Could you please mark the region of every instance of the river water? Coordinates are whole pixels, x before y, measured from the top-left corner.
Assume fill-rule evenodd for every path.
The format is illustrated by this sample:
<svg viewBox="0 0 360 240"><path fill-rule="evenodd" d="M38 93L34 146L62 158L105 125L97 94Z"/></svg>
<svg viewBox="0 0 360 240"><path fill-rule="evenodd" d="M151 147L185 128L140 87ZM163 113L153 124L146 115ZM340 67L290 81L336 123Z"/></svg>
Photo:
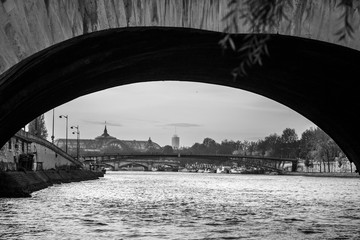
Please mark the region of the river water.
<svg viewBox="0 0 360 240"><path fill-rule="evenodd" d="M83 182L55 185L46 189L33 193L31 198L17 199L0 199L0 239L243 239L360 239L360 179L324 178L292 176L252 175L184 173L172 172L108 172L102 179Z"/></svg>

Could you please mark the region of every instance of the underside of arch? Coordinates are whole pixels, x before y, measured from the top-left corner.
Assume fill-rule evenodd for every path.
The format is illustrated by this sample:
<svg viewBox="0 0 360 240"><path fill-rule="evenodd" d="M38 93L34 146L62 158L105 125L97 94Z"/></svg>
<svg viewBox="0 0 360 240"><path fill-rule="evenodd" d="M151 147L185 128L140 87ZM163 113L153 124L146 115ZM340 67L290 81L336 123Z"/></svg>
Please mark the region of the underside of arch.
<svg viewBox="0 0 360 240"><path fill-rule="evenodd" d="M115 166L109 163L103 162L105 163L101 163L106 166L104 167L109 167L114 170Z"/></svg>
<svg viewBox="0 0 360 240"><path fill-rule="evenodd" d="M149 166L146 164L145 164L138 162L127 162L119 164L119 168L125 167L128 166L135 166L144 167L144 169L148 170Z"/></svg>
<svg viewBox="0 0 360 240"><path fill-rule="evenodd" d="M254 66L247 71L247 75L235 80L230 73L239 63L238 55L231 51L223 51L218 44L223 35L217 32L178 28L138 27L106 30L85 35L71 39L50 47L29 57L11 68L0 76L0 145L4 144L14 133L37 116L53 108L83 95L116 86L139 82L168 80L191 81L222 85L247 90L267 97L285 105L305 116L329 134L339 145L349 158L360 170L360 129L359 125L360 117L357 111L360 106L358 96L360 88L355 80L360 74L359 62L360 52L351 49L323 42L281 35L272 35L268 45L270 56L264 57L262 66ZM246 35L236 35L233 40L239 46Z"/></svg>

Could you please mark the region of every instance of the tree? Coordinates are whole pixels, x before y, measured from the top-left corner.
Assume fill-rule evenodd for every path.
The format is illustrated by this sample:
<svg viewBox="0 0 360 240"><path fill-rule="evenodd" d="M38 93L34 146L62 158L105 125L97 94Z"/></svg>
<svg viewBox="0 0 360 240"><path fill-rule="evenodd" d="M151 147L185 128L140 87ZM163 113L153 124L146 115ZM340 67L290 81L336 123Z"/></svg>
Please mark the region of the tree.
<svg viewBox="0 0 360 240"><path fill-rule="evenodd" d="M42 114L29 123L29 127L28 128L30 133L39 137L45 139L48 137L48 133L45 125L44 114Z"/></svg>
<svg viewBox="0 0 360 240"><path fill-rule="evenodd" d="M266 139L262 140L259 140L257 144L257 151L261 152L262 154L263 155L275 157L281 157L281 147L280 142L281 144L281 137L276 134L271 134L268 136L264 138Z"/></svg>
<svg viewBox="0 0 360 240"><path fill-rule="evenodd" d="M282 142L286 144L292 144L296 143L296 142L298 139L298 137L295 131L295 129L286 128L283 132L281 138Z"/></svg>
<svg viewBox="0 0 360 240"><path fill-rule="evenodd" d="M222 141L219 147L218 152L220 154L232 154L236 149L237 151L237 143L231 140L232 141L229 141L225 139L225 140Z"/></svg>
<svg viewBox="0 0 360 240"><path fill-rule="evenodd" d="M301 139L299 141L299 147L300 151L299 152L299 158L305 159L304 163L307 168L313 166L312 159L313 159L313 155L312 153L316 148L316 138L315 129L311 128L306 130L302 133Z"/></svg>
<svg viewBox="0 0 360 240"><path fill-rule="evenodd" d="M254 154L256 151L257 147L257 143L253 141L250 141L249 144L248 150L250 155L254 155Z"/></svg>
<svg viewBox="0 0 360 240"><path fill-rule="evenodd" d="M294 158L298 157L298 148L299 146L298 137L295 131L295 129L286 128L283 132L281 138L280 137L282 152L284 155L285 156L290 158Z"/></svg>
<svg viewBox="0 0 360 240"><path fill-rule="evenodd" d="M164 146L162 149L162 153L165 154L170 154L174 153L172 146L168 145Z"/></svg>
<svg viewBox="0 0 360 240"><path fill-rule="evenodd" d="M330 162L336 161L335 160L338 155L339 157L340 149L334 141L324 132L321 132L322 135L318 142L318 154L320 158L321 158L324 165L324 172L325 170L325 163L327 163L328 168L328 172L330 172Z"/></svg>
<svg viewBox="0 0 360 240"><path fill-rule="evenodd" d="M244 140L242 144L243 154L246 155L248 154L248 150L250 145L250 142L246 140L245 141Z"/></svg>
<svg viewBox="0 0 360 240"><path fill-rule="evenodd" d="M267 144L267 150L270 151L271 155L270 156L282 157L281 156L281 137L276 134L272 134L265 138L265 140Z"/></svg>
<svg viewBox="0 0 360 240"><path fill-rule="evenodd" d="M324 131L317 127L318 128L308 130L304 132L300 141L300 145L302 149L301 154L306 157L306 159L313 159L320 163L320 171L326 171L326 164L327 166L327 171L330 172L330 163L335 161L340 156L344 155L340 148L331 137L324 132Z"/></svg>
<svg viewBox="0 0 360 240"><path fill-rule="evenodd" d="M228 23L224 31L227 35L220 41L220 45L225 49L230 48L238 53L240 60L239 66L233 72L234 78L240 77L246 74L247 68L257 64L262 66L262 60L264 56L269 55L267 47L267 43L271 36L266 33L276 33L279 28L280 23L284 21L289 22L292 20L288 13L294 12L294 4L297 9L305 9L306 16L311 16L311 12L313 5L313 1L276 0L231 0L227 3L230 10L222 20ZM339 28L334 34L338 37L338 41L346 41L346 39L353 37L355 26L357 26L357 19L360 14L360 5L358 0L338 0L332 1L324 0L324 4L328 4L330 9L335 9L339 10ZM228 33L235 32L239 32L240 27L239 22L242 26L247 26L249 32L258 33L265 33L261 35L247 35L244 39L240 46L236 46L232 36ZM300 15L300 21L306 21L307 17ZM354 17L356 13L358 16Z"/></svg>
<svg viewBox="0 0 360 240"><path fill-rule="evenodd" d="M241 148L242 150L242 154L245 155L253 155L257 150L257 143L253 141L244 140L241 144L240 150Z"/></svg>
<svg viewBox="0 0 360 240"><path fill-rule="evenodd" d="M310 152L314 150L315 134L315 130L312 128L305 130L302 134L299 145L300 149L299 157L305 159L310 159Z"/></svg>
<svg viewBox="0 0 360 240"><path fill-rule="evenodd" d="M260 152L261 155L264 156L265 156L267 152L266 151L266 146L267 148L266 143L265 141L260 139L259 141L258 139L257 146L257 151Z"/></svg>
<svg viewBox="0 0 360 240"><path fill-rule="evenodd" d="M205 138L203 141L203 145L204 145L206 149L206 153L209 154L216 154L218 151L218 146L219 144L214 140L210 138Z"/></svg>
<svg viewBox="0 0 360 240"><path fill-rule="evenodd" d="M197 143L195 143L190 149L191 153L196 154L205 154L206 152L206 148L203 144Z"/></svg>
<svg viewBox="0 0 360 240"><path fill-rule="evenodd" d="M344 152L340 152L338 157L336 159L338 163L338 167L341 168L343 167L345 161L349 161L348 160L344 154L342 153ZM345 170L346 171L347 171L346 167ZM352 173L352 168L351 171Z"/></svg>

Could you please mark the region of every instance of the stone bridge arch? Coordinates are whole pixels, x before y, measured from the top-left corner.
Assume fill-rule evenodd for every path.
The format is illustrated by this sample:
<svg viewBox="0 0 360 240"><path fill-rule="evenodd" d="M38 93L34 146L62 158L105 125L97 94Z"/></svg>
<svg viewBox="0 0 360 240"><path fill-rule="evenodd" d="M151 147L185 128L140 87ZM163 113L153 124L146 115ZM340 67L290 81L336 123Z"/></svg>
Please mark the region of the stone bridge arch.
<svg viewBox="0 0 360 240"><path fill-rule="evenodd" d="M66 0L58 1L40 0L36 1L30 0L17 1L13 0L1 0L0 5L0 74L20 61L46 48L63 41L85 34L108 29L130 27L175 27L199 29L221 32L228 26L229 22L222 20L230 10L227 1L218 0L210 1L173 0L120 0L116 1L90 0ZM272 29L273 33L307 38L334 43L360 50L360 33L359 29L354 29L353 37L344 41L338 41L338 36L335 35L342 23L338 21L344 9L336 8L336 4L332 1L316 0L311 1L291 0L293 8L287 11L290 21L280 21L277 28ZM252 31L248 26L239 21L239 27L236 33L248 33ZM358 15L354 14L353 19L356 26L360 20Z"/></svg>
<svg viewBox="0 0 360 240"><path fill-rule="evenodd" d="M0 146L20 128L40 114L54 107L83 95L111 87L130 83L161 80L178 80L203 82L239 88L263 95L288 106L308 118L328 133L340 146L351 160L360 168L360 139L359 117L357 113L360 104L356 96L360 89L353 76L358 76L359 48L359 31L354 32L354 38L349 41L340 43L351 48L296 37L308 37L329 42L336 42L334 23L340 13L330 11L331 6L318 0L314 8L315 13L305 24L302 20L300 1L294 11L294 21L285 26L281 23L277 32L293 36L274 35L269 45L271 55L262 68L255 67L240 81L234 81L229 73L237 64L237 58L231 53L223 54L217 44L222 35L218 33L227 25L220 20L227 12L226 1L159 1L134 0L120 1L23 1L5 0L0 2L0 73L4 73L0 77ZM148 26L173 26L178 28L157 28ZM214 30L219 32L201 31L196 29ZM247 32L247 28L243 27L238 32ZM99 79L106 79L103 84L99 84ZM240 44L243 34L236 40ZM124 28L134 26L145 26L147 27Z"/></svg>
<svg viewBox="0 0 360 240"><path fill-rule="evenodd" d="M114 164L105 162L103 163L102 164L106 167L110 167L113 171L115 168Z"/></svg>
<svg viewBox="0 0 360 240"><path fill-rule="evenodd" d="M144 167L145 170L151 170L152 165L150 164L152 163L148 163L136 161L132 161L122 160L124 161L119 161L109 162L103 163L106 164L109 166L113 167L114 170L117 170L123 167L127 166L131 166L131 165Z"/></svg>
<svg viewBox="0 0 360 240"><path fill-rule="evenodd" d="M119 167L120 168L122 167L131 165L144 167L147 170L149 170L149 167L152 167L148 164L139 162L134 162L128 161L130 162L120 162Z"/></svg>

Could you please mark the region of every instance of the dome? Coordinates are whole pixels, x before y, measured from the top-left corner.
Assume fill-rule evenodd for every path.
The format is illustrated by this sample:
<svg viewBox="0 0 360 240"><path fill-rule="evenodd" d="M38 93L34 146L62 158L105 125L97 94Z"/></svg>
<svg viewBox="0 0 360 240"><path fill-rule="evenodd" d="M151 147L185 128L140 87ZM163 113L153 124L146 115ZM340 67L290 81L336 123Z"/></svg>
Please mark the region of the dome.
<svg viewBox="0 0 360 240"><path fill-rule="evenodd" d="M111 136L108 134L106 126L105 127L103 134L95 138L97 140L109 140L116 139L116 138Z"/></svg>

